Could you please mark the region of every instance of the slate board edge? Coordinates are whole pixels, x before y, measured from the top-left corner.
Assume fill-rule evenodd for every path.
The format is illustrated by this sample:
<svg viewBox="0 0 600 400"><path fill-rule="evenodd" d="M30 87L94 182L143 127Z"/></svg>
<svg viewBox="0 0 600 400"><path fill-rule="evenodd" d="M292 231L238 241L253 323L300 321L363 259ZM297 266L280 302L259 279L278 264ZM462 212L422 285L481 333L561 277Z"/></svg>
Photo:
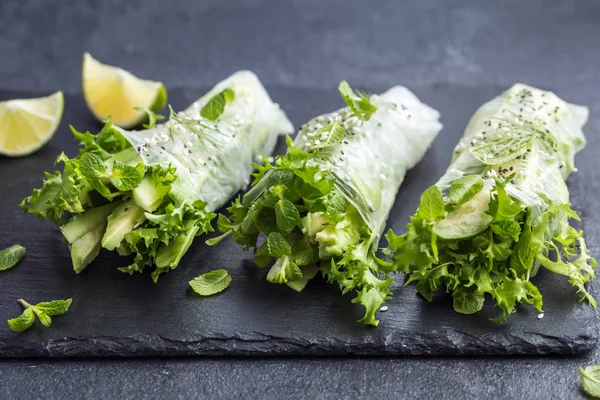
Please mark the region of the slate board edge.
<svg viewBox="0 0 600 400"><path fill-rule="evenodd" d="M412 332L399 332L378 340L368 336L361 341L356 340L343 342L332 338L313 341L297 338L276 337L257 333L243 334L228 337L216 335L206 336L194 341L172 339L150 334L138 334L127 337L115 337L103 336L83 338L70 337L29 344L17 343L17 339L5 341L0 350L0 357L130 357L153 356L309 356L364 355L375 356L476 355L576 355L584 353L594 348L597 342L597 335L590 334L573 337L555 337L532 333L483 335L478 337L453 330L446 330L437 335L416 335Z"/></svg>

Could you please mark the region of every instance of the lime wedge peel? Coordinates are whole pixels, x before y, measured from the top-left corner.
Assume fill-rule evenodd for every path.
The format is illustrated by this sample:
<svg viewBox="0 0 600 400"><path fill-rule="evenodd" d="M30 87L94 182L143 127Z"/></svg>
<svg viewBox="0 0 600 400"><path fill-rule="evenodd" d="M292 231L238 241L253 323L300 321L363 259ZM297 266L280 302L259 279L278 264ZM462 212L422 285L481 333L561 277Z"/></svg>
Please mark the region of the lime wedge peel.
<svg viewBox="0 0 600 400"><path fill-rule="evenodd" d="M46 97L26 99L16 99L0 102L0 154L12 157L26 156L35 152L45 145L54 135L61 121L64 108L63 92L59 91Z"/></svg>
<svg viewBox="0 0 600 400"><path fill-rule="evenodd" d="M92 57L88 52L83 55L82 78L82 87L85 99L88 107L98 120L103 121L109 118L116 125L126 129L133 128L146 120L147 114L139 109L146 108L156 112L165 107L167 103L167 93L163 83L138 78L129 72L118 67L103 64Z"/></svg>

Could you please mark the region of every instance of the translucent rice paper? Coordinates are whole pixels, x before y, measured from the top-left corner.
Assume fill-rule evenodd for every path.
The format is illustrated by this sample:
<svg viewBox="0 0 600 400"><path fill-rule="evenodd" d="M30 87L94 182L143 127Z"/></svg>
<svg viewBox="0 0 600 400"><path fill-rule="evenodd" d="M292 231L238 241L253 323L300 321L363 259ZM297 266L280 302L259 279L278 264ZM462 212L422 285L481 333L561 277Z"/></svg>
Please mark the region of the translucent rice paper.
<svg viewBox="0 0 600 400"><path fill-rule="evenodd" d="M259 154L270 155L274 149L278 134L289 134L293 132L292 124L277 104L273 103L265 89L255 75L248 71L240 71L219 83L209 92L177 116L183 123L172 120L149 130L141 131L123 131L124 136L138 151L146 165L171 165L176 168L177 176L172 192L179 201L200 200L207 202L207 210L215 210L221 207L234 195L248 184L252 169L251 165ZM213 121L200 117L200 110L212 97L226 89L231 89L235 95L234 100L228 103L220 117Z"/></svg>
<svg viewBox="0 0 600 400"><path fill-rule="evenodd" d="M325 171L329 171L336 177L335 186L351 204L355 206L374 235L374 245L376 246L400 186L408 169L412 168L422 157L442 128L438 112L420 101L411 91L404 87L397 86L380 95L373 95L370 102L378 108L368 121L361 121L347 108L315 118L303 126L295 142L298 147L309 152L315 147L315 131L336 119L348 130L342 143L319 151L324 156L314 157L310 162L317 164Z"/></svg>
<svg viewBox="0 0 600 400"><path fill-rule="evenodd" d="M442 191L447 190L453 181L467 174L481 174L490 169L495 170L486 182L486 186L491 186L496 176L507 177L514 173L515 177L506 187L509 194L532 208L534 216L540 214L546 210L549 204L569 203L569 193L565 181L569 174L575 170L574 155L585 146L585 138L581 129L587 121L589 112L587 107L567 103L551 92L518 83L501 95L482 105L472 117L461 140L457 146L451 164L443 177L436 184ZM522 124L529 123L540 127L551 135L557 143L557 151L548 151L548 142L540 138L534 139L528 152L522 156L500 164L484 163L473 156L471 149L481 143L483 138L488 139L499 132L499 125L506 121Z"/></svg>

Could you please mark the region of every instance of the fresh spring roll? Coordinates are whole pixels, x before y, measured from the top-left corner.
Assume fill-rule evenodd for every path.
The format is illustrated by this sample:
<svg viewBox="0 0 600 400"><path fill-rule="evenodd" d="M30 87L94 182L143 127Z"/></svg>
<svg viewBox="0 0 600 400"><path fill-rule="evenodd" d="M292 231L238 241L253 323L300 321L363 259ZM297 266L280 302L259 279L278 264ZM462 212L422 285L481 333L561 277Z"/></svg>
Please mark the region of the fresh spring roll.
<svg viewBox="0 0 600 400"><path fill-rule="evenodd" d="M284 283L299 292L319 270L329 281L338 283L343 293L354 291L358 294L353 301L367 308L363 321L368 324L378 325L375 313L384 301L391 298L389 287L393 278L387 276L390 265L376 258L374 253L405 172L420 160L442 127L438 112L424 104L406 88L397 86L380 95L367 96L354 94L346 82L341 82L340 91L348 106L337 111L314 118L302 127L294 142L287 137L288 154L276 158L273 165L265 160L264 166L257 166L253 188L241 199L236 200L228 210L231 217L219 216L219 229L225 234L208 242L214 245L229 234L245 249L256 247L254 259L258 266L264 267L275 261L266 278L272 283ZM257 242L261 233L266 240L261 245Z"/></svg>
<svg viewBox="0 0 600 400"><path fill-rule="evenodd" d="M119 269L130 274L155 266L151 276L156 281L160 274L176 267L196 236L212 230L210 222L215 216L214 211L226 203L236 192L248 185L253 161L258 154L271 154L280 133L291 133L294 129L286 116L271 99L255 75L243 70L224 80L183 112L171 114L169 122L141 131L126 131L107 123L97 135L71 130L82 147L78 156L70 160L63 152L56 161L64 164L63 172L47 173L43 187L35 190L21 205L24 210L60 225L64 237L69 244L74 269L78 274L96 257L102 247L126 255L134 254L133 264Z"/></svg>
<svg viewBox="0 0 600 400"><path fill-rule="evenodd" d="M593 279L596 262L588 253L582 232L571 226L570 219L580 220L569 204L569 193L565 180L575 170L574 155L586 145L582 129L588 118L588 108L567 103L552 93L517 83L504 94L483 105L472 118L463 137L455 149L451 165L438 182L422 194L420 206L408 225L406 234L397 237L390 231L386 236L390 244L386 252L392 256L395 270L409 274L409 282L415 282L420 295L431 301L434 291L443 290L452 293L455 311L469 315L481 310L487 293L503 311L496 321L504 321L515 309L516 303L527 302L542 311L542 294L531 280L541 267L568 277L570 282L593 307L597 305L583 285Z"/></svg>

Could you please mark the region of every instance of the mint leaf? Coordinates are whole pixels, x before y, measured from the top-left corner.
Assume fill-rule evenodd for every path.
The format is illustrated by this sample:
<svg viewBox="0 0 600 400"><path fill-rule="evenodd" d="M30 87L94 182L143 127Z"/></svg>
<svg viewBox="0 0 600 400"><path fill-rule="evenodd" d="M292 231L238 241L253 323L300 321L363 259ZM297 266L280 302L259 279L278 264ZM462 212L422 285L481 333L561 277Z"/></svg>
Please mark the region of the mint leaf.
<svg viewBox="0 0 600 400"><path fill-rule="evenodd" d="M225 107L227 103L233 101L235 97L234 92L229 88L222 91L211 98L208 103L203 106L200 112L201 116L212 121L214 121L218 119L224 111Z"/></svg>
<svg viewBox="0 0 600 400"><path fill-rule="evenodd" d="M42 302L35 305L35 307L46 314L50 316L54 316L63 314L67 312L69 308L72 303L72 299L71 298L64 300L55 300L48 302Z"/></svg>
<svg viewBox="0 0 600 400"><path fill-rule="evenodd" d="M267 246L269 254L274 257L279 258L291 255L291 248L286 240L283 235L277 232L273 232L267 236Z"/></svg>
<svg viewBox="0 0 600 400"><path fill-rule="evenodd" d="M268 243L266 242L265 242L257 249L254 255L254 260L257 265L261 268L265 267L271 262L272 258L272 257L269 253Z"/></svg>
<svg viewBox="0 0 600 400"><path fill-rule="evenodd" d="M25 257L26 251L25 247L18 245L14 245L0 251L0 271L8 270L16 265Z"/></svg>
<svg viewBox="0 0 600 400"><path fill-rule="evenodd" d="M498 235L503 236L507 236L511 238L515 241L518 241L520 236L521 232L520 224L516 221L512 220L503 220L501 221L494 221L491 226L493 232Z"/></svg>
<svg viewBox="0 0 600 400"><path fill-rule="evenodd" d="M16 332L22 332L30 328L33 324L35 317L33 311L31 307L27 307L19 317L13 319L9 319L8 322L10 329Z"/></svg>
<svg viewBox="0 0 600 400"><path fill-rule="evenodd" d="M293 203L286 199L282 199L277 202L275 206L275 210L276 222L277 226L283 234L289 233L297 226L300 221L300 216L298 211L296 207Z"/></svg>
<svg viewBox="0 0 600 400"><path fill-rule="evenodd" d="M106 174L106 166L103 161L101 157L93 153L88 153L83 154L80 158L79 164L79 168L83 176L89 179L98 179L102 177Z"/></svg>
<svg viewBox="0 0 600 400"><path fill-rule="evenodd" d="M142 181L144 177L144 172L145 168L143 164L140 164L136 167L130 166L117 161L115 161L111 172L110 181L116 188L122 191L130 191L136 188Z"/></svg>
<svg viewBox="0 0 600 400"><path fill-rule="evenodd" d="M319 143L312 142L312 147L316 149L321 149L333 146L338 144L342 142L346 134L346 130L337 122L333 122L322 127L315 132L315 138L319 139ZM326 137L323 139L324 135Z"/></svg>
<svg viewBox="0 0 600 400"><path fill-rule="evenodd" d="M445 211L444 207L444 203L442 195L438 187L434 185L429 188L422 194L420 203L418 211L419 216L424 219L430 221L435 221L439 218L443 216Z"/></svg>
<svg viewBox="0 0 600 400"><path fill-rule="evenodd" d="M581 377L581 385L584 391L589 395L595 398L600 398L600 365L592 365L583 369L580 365L579 370Z"/></svg>
<svg viewBox="0 0 600 400"><path fill-rule="evenodd" d="M47 314L37 308L37 307L33 306L31 308L37 316L41 323L46 327L50 327L52 323L51 317Z"/></svg>
<svg viewBox="0 0 600 400"><path fill-rule="evenodd" d="M231 277L227 271L223 269L217 269L219 270L214 270L201 275L189 281L189 284L196 293L202 296L209 296L224 291L228 287L231 282Z"/></svg>
<svg viewBox="0 0 600 400"><path fill-rule="evenodd" d="M346 81L342 81L339 85L338 89L343 99L355 115L359 118L366 121L370 119L372 115L377 109L370 101L369 97L364 95L358 95L354 93L354 92Z"/></svg>
<svg viewBox="0 0 600 400"><path fill-rule="evenodd" d="M448 196L452 203L457 206L466 202L476 194L482 190L484 185L482 176L473 174L464 176L452 182Z"/></svg>

